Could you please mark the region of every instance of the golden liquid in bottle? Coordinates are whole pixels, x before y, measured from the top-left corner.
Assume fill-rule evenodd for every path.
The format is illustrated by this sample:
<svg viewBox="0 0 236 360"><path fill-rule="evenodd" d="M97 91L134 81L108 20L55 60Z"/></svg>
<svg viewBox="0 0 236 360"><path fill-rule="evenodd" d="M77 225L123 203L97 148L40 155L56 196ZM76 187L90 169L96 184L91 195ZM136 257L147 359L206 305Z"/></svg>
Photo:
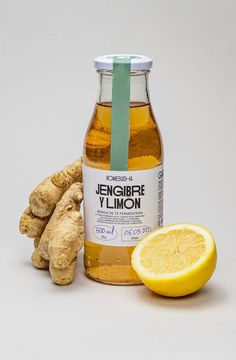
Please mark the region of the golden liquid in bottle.
<svg viewBox="0 0 236 360"><path fill-rule="evenodd" d="M128 171L150 169L162 164L163 160L163 156L161 136L152 111L150 104L144 103L130 103L130 133L129 148ZM87 276L97 281L114 284L130 284L141 283L131 264L131 255L134 247L107 246L94 243L86 239L85 244L85 269ZM110 170L110 155L111 133L111 115L112 109L110 103L97 103L85 141L83 162L88 166L99 169Z"/></svg>

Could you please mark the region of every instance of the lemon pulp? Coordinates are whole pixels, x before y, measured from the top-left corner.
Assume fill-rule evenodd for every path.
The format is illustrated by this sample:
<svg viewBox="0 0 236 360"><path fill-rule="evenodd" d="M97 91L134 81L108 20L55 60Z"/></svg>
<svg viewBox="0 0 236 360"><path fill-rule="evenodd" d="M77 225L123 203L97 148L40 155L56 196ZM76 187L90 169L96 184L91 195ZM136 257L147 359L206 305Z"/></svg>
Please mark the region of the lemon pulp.
<svg viewBox="0 0 236 360"><path fill-rule="evenodd" d="M185 268L185 267L194 263L204 254L206 248L204 239L202 235L195 232L195 231L187 229L181 230L172 230L166 233L157 235L154 239L150 240L146 246L141 250L141 262L144 267L153 272L160 273L171 273L179 271Z"/></svg>

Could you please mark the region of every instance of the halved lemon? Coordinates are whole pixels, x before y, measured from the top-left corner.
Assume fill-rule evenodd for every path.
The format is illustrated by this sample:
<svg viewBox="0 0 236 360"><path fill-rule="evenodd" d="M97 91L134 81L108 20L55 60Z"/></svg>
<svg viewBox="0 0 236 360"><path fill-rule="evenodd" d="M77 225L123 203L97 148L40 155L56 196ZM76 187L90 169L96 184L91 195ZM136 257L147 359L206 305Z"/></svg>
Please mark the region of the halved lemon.
<svg viewBox="0 0 236 360"><path fill-rule="evenodd" d="M199 225L189 224L176 224L163 227L149 234L139 242L132 254L132 266L142 281L148 288L161 295L172 297L184 296L192 293L202 288L212 275L215 269L217 257L215 242L213 237L209 230Z"/></svg>

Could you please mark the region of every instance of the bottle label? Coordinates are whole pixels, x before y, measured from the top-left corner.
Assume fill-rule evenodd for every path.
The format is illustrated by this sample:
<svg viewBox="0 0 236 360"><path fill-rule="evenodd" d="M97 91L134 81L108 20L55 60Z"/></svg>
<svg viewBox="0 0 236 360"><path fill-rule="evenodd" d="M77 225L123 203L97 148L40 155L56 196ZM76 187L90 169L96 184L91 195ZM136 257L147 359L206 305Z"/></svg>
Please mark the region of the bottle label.
<svg viewBox="0 0 236 360"><path fill-rule="evenodd" d="M97 244L112 246L135 246L140 239L146 234L163 225L163 167L162 165L152 169L135 171L118 171L102 170L89 167L83 164L84 203L85 231L86 239Z"/></svg>

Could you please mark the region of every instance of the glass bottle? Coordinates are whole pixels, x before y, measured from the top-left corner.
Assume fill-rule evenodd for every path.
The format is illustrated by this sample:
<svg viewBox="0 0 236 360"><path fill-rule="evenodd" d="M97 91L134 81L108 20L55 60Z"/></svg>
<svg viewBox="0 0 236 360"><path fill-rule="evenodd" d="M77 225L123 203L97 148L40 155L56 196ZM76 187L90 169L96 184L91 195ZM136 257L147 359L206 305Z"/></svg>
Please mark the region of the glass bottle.
<svg viewBox="0 0 236 360"><path fill-rule="evenodd" d="M148 86L148 78L152 62L150 58L134 55L109 55L96 58L95 63L99 79L99 90L94 112L85 138L83 158L83 177L85 196L84 204L85 230L86 235L84 260L86 275L90 278L101 282L113 284L139 284L140 280L131 265L131 254L137 242L147 233L162 225L163 221L163 147L160 133L151 107ZM115 116L113 106L115 106L115 75L113 70L114 62L118 58L130 59L130 72L128 76L129 87L129 113L127 170L111 170L112 128ZM126 134L122 134L116 141L121 141L121 147L117 151L115 155L119 157L119 151L123 152L122 141ZM121 87L124 85L121 78Z"/></svg>

